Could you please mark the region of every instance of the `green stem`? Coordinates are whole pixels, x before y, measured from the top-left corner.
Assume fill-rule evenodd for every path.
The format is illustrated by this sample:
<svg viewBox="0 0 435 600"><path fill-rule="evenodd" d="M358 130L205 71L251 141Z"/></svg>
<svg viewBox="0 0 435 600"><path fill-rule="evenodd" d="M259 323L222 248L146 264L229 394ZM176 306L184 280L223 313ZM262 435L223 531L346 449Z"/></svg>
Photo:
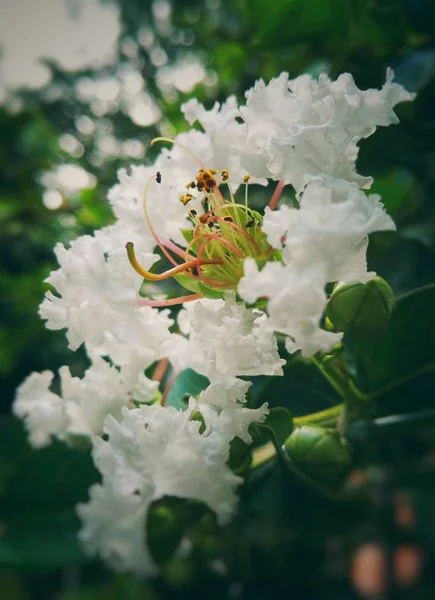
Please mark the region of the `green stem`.
<svg viewBox="0 0 435 600"><path fill-rule="evenodd" d="M339 404L327 409L299 417L295 417L293 420L294 426L309 425L334 426L343 409L343 404ZM276 453L273 443L269 442L254 450L251 464L251 468L256 468L272 459Z"/></svg>
<svg viewBox="0 0 435 600"><path fill-rule="evenodd" d="M293 421L296 426L307 424L315 425L325 425L328 423L334 422L335 423L343 408L343 404L339 404L334 406L327 409L299 417L295 417Z"/></svg>
<svg viewBox="0 0 435 600"><path fill-rule="evenodd" d="M327 370L320 360L314 356L311 359L312 361L317 367L321 373L329 383L337 392L341 398L346 399L348 391L347 381L340 375L335 371L333 375L330 370Z"/></svg>

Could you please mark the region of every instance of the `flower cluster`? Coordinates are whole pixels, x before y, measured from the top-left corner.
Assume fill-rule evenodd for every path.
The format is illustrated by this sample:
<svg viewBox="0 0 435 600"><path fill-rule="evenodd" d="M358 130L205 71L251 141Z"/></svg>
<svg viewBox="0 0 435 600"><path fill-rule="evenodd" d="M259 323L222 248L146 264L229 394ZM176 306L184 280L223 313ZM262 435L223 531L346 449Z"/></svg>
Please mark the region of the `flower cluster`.
<svg viewBox="0 0 435 600"><path fill-rule="evenodd" d="M61 243L55 250L60 267L46 280L51 287L39 309L49 329L66 329L71 350L84 344L92 364L81 379L72 377L67 367L60 369L61 395L52 390L53 373L31 374L18 390L13 410L25 420L31 444L39 448L55 437L71 442L78 436L88 438L103 482L90 489L90 501L77 509L84 525L79 536L88 552L98 554L115 568L150 575L156 568L146 543L147 512L152 502L166 495L206 502L222 524L232 517L237 503L236 489L242 481L228 466L230 443L235 437L251 443L250 424L264 422L268 407L247 408L246 395L251 383L240 377L282 374L283 359L279 356L276 333L284 336L288 352L300 350L306 357L329 348L340 340L340 334L322 329L326 283L338 281L367 281L374 275L366 269L367 236L370 232L395 229L377 195L366 194L372 179L356 173L357 143L380 127L398 122L393 107L413 96L394 83L391 70L381 90L360 91L348 73L333 81L323 74L317 81L306 75L290 81L286 72L266 85L261 79L246 94L246 104L239 107L234 97L208 111L194 99L181 107L190 126L197 122L203 127L180 134L163 149L152 166L134 166L119 173L119 183L108 193L116 224L75 240L67 250ZM169 360L174 376L188 367L207 377L210 385L181 412L165 404L167 390L158 391ZM276 186L263 215L249 207L249 185L267 185L274 181ZM171 277L185 290L179 297L162 298L156 284ZM283 191L292 186L295 200L277 205ZM185 304L175 317L171 306ZM163 259L169 267L154 266Z"/></svg>

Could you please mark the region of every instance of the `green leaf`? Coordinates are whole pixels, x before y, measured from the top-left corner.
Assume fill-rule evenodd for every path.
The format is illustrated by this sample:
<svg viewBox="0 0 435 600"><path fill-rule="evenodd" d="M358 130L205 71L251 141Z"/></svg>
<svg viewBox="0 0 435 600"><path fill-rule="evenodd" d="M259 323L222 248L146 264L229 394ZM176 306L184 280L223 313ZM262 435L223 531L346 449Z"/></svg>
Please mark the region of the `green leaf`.
<svg viewBox="0 0 435 600"><path fill-rule="evenodd" d="M382 202L388 213L394 216L402 206L405 204L412 192L415 184L414 179L408 171L402 170L396 170L391 172L387 175L376 179L373 184L370 191L381 195Z"/></svg>
<svg viewBox="0 0 435 600"><path fill-rule="evenodd" d="M346 333L344 338L349 361L354 370L357 385L363 392L379 394L383 388L390 388L425 373L435 370L435 283L411 292L399 299L386 330L380 331L372 335L365 335L361 332L353 331Z"/></svg>
<svg viewBox="0 0 435 600"><path fill-rule="evenodd" d="M241 475L249 468L251 461L252 455L251 446L238 437L234 437L230 443L230 453L228 461L228 466L237 474Z"/></svg>
<svg viewBox="0 0 435 600"><path fill-rule="evenodd" d="M197 373L191 368L181 371L174 381L166 398L166 405L183 410L187 408L186 398L189 396L196 396L209 385L209 380L204 376Z"/></svg>
<svg viewBox="0 0 435 600"><path fill-rule="evenodd" d="M80 549L77 537L79 522L73 512L63 514L44 516L31 516L21 517L8 522L4 526L5 530L0 539L0 566L13 566L23 568L53 569L71 563L83 562L87 560Z"/></svg>
<svg viewBox="0 0 435 600"><path fill-rule="evenodd" d="M283 407L275 407L270 409L269 413L266 418L264 424L271 428L274 432L278 443L283 444L284 442L293 431L293 421L292 416L289 410Z"/></svg>

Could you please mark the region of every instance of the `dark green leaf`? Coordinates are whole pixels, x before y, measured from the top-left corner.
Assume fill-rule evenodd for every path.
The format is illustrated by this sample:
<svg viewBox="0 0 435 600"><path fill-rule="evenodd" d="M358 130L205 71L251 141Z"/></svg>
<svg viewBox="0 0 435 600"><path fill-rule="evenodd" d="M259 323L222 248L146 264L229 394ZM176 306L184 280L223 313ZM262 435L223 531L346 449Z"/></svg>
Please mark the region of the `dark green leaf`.
<svg viewBox="0 0 435 600"><path fill-rule="evenodd" d="M383 387L390 387L435 369L435 285L429 285L408 294L399 299L390 321L385 331L380 331L372 335L354 331L347 332L345 336L345 343L355 370L357 384L362 391L369 393L378 393Z"/></svg>
<svg viewBox="0 0 435 600"><path fill-rule="evenodd" d="M278 443L281 444L286 440L293 430L293 421L292 416L289 410L283 407L274 407L269 411L264 424L271 428L274 432Z"/></svg>

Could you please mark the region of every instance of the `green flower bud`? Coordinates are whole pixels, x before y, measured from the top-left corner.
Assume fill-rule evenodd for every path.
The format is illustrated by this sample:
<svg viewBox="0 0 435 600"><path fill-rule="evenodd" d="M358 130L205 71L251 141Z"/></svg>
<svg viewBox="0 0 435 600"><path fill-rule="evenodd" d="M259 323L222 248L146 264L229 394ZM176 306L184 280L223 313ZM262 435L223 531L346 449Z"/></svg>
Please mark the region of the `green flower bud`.
<svg viewBox="0 0 435 600"><path fill-rule="evenodd" d="M336 484L347 472L351 464L350 448L348 443L340 437L336 430L328 429L317 426L303 425L296 428L284 444L284 448L297 469L315 481L323 482L332 485Z"/></svg>
<svg viewBox="0 0 435 600"><path fill-rule="evenodd" d="M326 307L326 316L339 331L344 331L350 327L368 330L377 329L387 324L394 305L394 293L386 281L380 277L376 276L365 284L356 282L344 283L337 284L330 297Z"/></svg>

